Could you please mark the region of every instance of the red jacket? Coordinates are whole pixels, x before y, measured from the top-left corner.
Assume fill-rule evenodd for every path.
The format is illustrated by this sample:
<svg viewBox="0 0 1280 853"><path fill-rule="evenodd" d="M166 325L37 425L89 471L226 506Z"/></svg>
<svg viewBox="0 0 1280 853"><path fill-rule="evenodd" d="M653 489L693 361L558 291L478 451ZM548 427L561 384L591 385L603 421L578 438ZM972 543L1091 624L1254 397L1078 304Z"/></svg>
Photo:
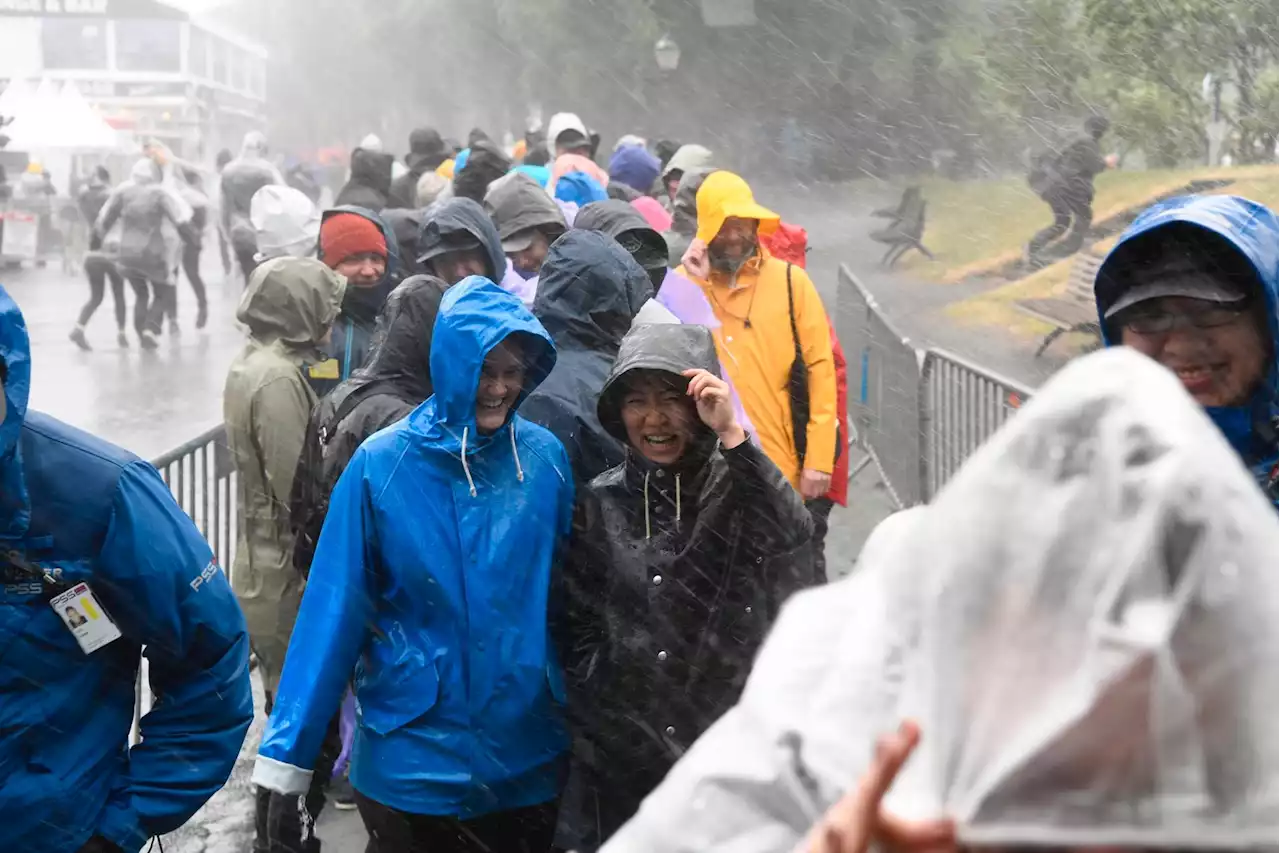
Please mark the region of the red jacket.
<svg viewBox="0 0 1280 853"><path fill-rule="evenodd" d="M826 497L842 506L847 506L849 455L846 447L850 436L847 420L848 405L847 368L846 358L828 314L828 321L833 352L836 376L838 433L840 445L832 473L832 486ZM807 247L807 231L802 227L783 222L774 233L764 239L765 247L770 254L805 269Z"/></svg>

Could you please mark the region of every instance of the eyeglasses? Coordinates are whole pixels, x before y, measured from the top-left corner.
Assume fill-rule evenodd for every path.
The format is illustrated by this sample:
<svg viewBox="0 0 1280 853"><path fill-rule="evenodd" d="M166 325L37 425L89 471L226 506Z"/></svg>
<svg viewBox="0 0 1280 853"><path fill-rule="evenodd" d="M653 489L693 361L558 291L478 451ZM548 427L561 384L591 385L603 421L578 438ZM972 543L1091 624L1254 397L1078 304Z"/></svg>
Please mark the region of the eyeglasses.
<svg viewBox="0 0 1280 853"><path fill-rule="evenodd" d="M1237 321L1248 309L1248 303L1216 305L1199 310L1172 312L1168 311L1148 310L1133 313L1123 319L1123 325L1136 334L1145 335L1167 334L1179 326L1200 329L1211 329L1229 325Z"/></svg>

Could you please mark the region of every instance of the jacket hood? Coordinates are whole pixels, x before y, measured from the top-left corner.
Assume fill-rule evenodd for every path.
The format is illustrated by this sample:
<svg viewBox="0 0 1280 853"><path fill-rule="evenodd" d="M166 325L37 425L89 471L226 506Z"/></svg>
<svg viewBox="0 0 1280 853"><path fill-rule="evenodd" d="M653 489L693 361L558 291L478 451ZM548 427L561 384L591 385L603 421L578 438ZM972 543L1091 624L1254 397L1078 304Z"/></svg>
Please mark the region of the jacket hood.
<svg viewBox="0 0 1280 853"><path fill-rule="evenodd" d="M690 369L703 369L720 378L721 372L713 337L707 328L694 325L649 324L636 326L622 340L615 363L600 394L597 406L597 417L603 428L623 445L628 445L628 437L621 416L621 393L625 386L624 377L633 370L655 370L670 373L687 386L683 372Z"/></svg>
<svg viewBox="0 0 1280 853"><path fill-rule="evenodd" d="M479 242L486 252L490 265L490 281L500 280L505 271L506 261L499 234L492 220L479 203L469 198L455 198L429 209L418 236L417 247L419 263L425 264L432 259L451 250L451 243L461 237L468 237Z"/></svg>
<svg viewBox="0 0 1280 853"><path fill-rule="evenodd" d="M591 203L607 200L609 197L606 190L602 184L583 171L574 171L563 176L554 182L554 191L556 199L577 205L579 208Z"/></svg>
<svg viewBox="0 0 1280 853"><path fill-rule="evenodd" d="M733 217L758 220L760 236L765 237L777 230L780 220L779 215L757 203L747 182L736 174L721 170L709 175L698 190L696 198L697 216L696 236L708 244L717 236L726 219Z"/></svg>
<svg viewBox="0 0 1280 853"><path fill-rule="evenodd" d="M1135 849L1249 849L1276 844L1277 748L1277 537L1275 516L1220 435L1171 373L1125 347L1081 358L1058 373L1004 428L976 452L920 517L915 530L858 572L894 573L915 587L915 603L893 611L911 638L905 655L890 657L881 677L902 682L894 719L916 719L927 735L892 787L885 809L907 820L946 814L955 819L961 847L1065 849L1114 845ZM854 714L829 722L870 741L869 721Z"/></svg>
<svg viewBox="0 0 1280 853"><path fill-rule="evenodd" d="M319 210L304 193L290 186L266 185L253 194L250 205L250 219L256 233L258 253L267 259L284 255L299 257L313 254L317 248L321 216Z"/></svg>
<svg viewBox="0 0 1280 853"><path fill-rule="evenodd" d="M393 171L394 156L389 153L362 148L356 148L352 153L350 163L351 181L372 188L385 196L390 193Z"/></svg>
<svg viewBox="0 0 1280 853"><path fill-rule="evenodd" d="M0 379L3 385L4 405L3 418L0 422L0 540L21 536L26 533L30 520L30 505L23 472L19 442L28 406L31 376L30 344L24 318L19 308L4 288L0 285Z"/></svg>
<svg viewBox="0 0 1280 853"><path fill-rule="evenodd" d="M484 360L492 349L511 335L519 335L525 347L526 375L525 386L508 416L507 425L523 401L550 373L556 362L556 348L546 330L518 299L483 277L471 276L448 289L441 301L431 342L431 368L435 389L432 410L433 423L422 425L430 438L452 449L459 442L464 428L469 428L468 447L479 446L485 439L478 435L475 415L477 390Z"/></svg>
<svg viewBox="0 0 1280 853"><path fill-rule="evenodd" d="M378 287L386 289L389 293L390 286L394 281L399 268L400 260L398 245L395 234L387 222L378 214L366 208L355 205L340 205L324 211L321 218L321 224L331 216L342 213L353 213L369 220L377 225L382 233L387 247L387 259L386 272Z"/></svg>
<svg viewBox="0 0 1280 853"><path fill-rule="evenodd" d="M614 355L641 307L653 294L653 287L646 273L616 241L600 232L575 229L568 232L553 244L542 267L533 311L560 348L598 351Z"/></svg>
<svg viewBox="0 0 1280 853"><path fill-rule="evenodd" d="M1222 238L1250 263L1257 275L1268 318L1267 327L1271 334L1271 357L1267 373L1251 404L1244 407L1211 407L1207 411L1234 446L1248 459L1272 466L1276 457L1275 423L1278 394L1277 363L1277 291L1280 269L1277 258L1280 235L1276 214L1263 205L1236 196L1186 196L1161 202L1143 212L1124 233L1100 267L1095 282L1095 298L1100 320L1124 290L1127 259L1139 239L1161 229L1176 225L1197 227ZM1110 347L1120 343L1107 335L1107 323L1102 321L1104 341ZM1265 436L1266 449L1250 448L1260 433Z"/></svg>
<svg viewBox="0 0 1280 853"><path fill-rule="evenodd" d="M417 242L424 214L423 209L389 208L378 214L388 225L395 237L398 253L401 257L401 263L405 266L407 271L413 271L417 256Z"/></svg>
<svg viewBox="0 0 1280 853"><path fill-rule="evenodd" d="M661 174L664 180L674 171L678 170L685 173L697 169L711 168L713 155L710 149L696 144L687 144L680 147L667 163Z"/></svg>
<svg viewBox="0 0 1280 853"><path fill-rule="evenodd" d="M598 231L616 240L622 235L630 232L641 240L656 263L660 262L665 268L668 251L666 242L659 232L650 227L643 215L629 203L614 199L590 204L580 210L575 218L574 227L578 229Z"/></svg>
<svg viewBox="0 0 1280 853"><path fill-rule="evenodd" d="M435 128L423 127L412 131L410 135L410 151L404 160L411 170L425 170L434 169L448 158L443 139Z"/></svg>
<svg viewBox="0 0 1280 853"><path fill-rule="evenodd" d="M310 348L318 344L332 325L340 310L347 280L317 259L284 257L266 261L255 269L241 299L237 312L237 320L247 326L252 337L264 344L279 341L297 349Z"/></svg>
<svg viewBox="0 0 1280 853"><path fill-rule="evenodd" d="M547 226L567 230L567 225L564 216L552 197L535 179L520 171L513 171L491 183L485 195L484 207L496 226L501 240L507 240L516 234L531 228Z"/></svg>
<svg viewBox="0 0 1280 853"><path fill-rule="evenodd" d="M684 173L680 181L673 201L671 230L679 234L692 238L698 229L697 194L707 177L715 171L712 167L689 170Z"/></svg>
<svg viewBox="0 0 1280 853"><path fill-rule="evenodd" d="M247 131L243 138L240 154L241 158L265 158L268 151L268 144L265 135L260 131Z"/></svg>
<svg viewBox="0 0 1280 853"><path fill-rule="evenodd" d="M608 172L611 180L622 183L640 192L648 192L658 178L661 170L660 161L640 145L629 145L617 149L610 159Z"/></svg>
<svg viewBox="0 0 1280 853"><path fill-rule="evenodd" d="M424 400L433 393L430 365L433 330L444 294L448 287L443 281L432 276L417 275L407 279L394 289L387 299L379 316L366 366L356 373L372 381L391 381L410 398Z"/></svg>

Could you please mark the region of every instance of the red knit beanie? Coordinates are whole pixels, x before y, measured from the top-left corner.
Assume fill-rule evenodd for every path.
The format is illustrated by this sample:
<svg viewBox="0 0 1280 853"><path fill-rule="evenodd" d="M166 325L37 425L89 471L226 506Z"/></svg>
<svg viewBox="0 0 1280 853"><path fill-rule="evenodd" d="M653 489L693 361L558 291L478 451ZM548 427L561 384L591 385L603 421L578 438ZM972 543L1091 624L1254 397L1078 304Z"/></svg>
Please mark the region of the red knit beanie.
<svg viewBox="0 0 1280 853"><path fill-rule="evenodd" d="M369 253L387 257L386 241L381 229L376 223L358 214L344 212L325 217L320 230L320 242L322 261L332 269L344 260L354 255Z"/></svg>

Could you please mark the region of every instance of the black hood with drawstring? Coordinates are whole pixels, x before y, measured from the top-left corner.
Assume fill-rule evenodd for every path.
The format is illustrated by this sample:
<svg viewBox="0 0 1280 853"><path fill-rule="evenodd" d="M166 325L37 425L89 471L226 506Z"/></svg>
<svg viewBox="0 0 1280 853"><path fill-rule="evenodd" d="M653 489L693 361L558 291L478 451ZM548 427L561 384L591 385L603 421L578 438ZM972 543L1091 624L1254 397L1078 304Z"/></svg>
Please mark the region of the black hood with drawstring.
<svg viewBox="0 0 1280 853"><path fill-rule="evenodd" d="M768 458L749 441L725 451L694 413L696 438L679 463L665 468L649 462L628 446L626 461L595 478L579 492L572 544L565 566L566 620L562 640L570 707L577 709L577 732L585 745L572 756L586 789L585 799L562 810L560 841L591 850L629 819L682 753L736 701L760 646L787 596L817 582L811 550L812 522L798 494ZM626 335L598 403L599 421L609 433L626 442L621 410L629 375L640 369L667 372L683 387L683 370L698 368L720 375L714 342L707 328L693 325L641 325Z"/></svg>
<svg viewBox="0 0 1280 853"><path fill-rule="evenodd" d="M563 443L569 455L578 482L585 482L622 461L624 451L617 440L602 429L596 416L596 401L635 316L653 293L653 287L645 272L619 244L603 233L573 229L557 240L551 247L541 270L532 311L555 342L559 358L555 370L525 402L521 415L549 429Z"/></svg>
<svg viewBox="0 0 1280 853"><path fill-rule="evenodd" d="M391 292L378 316L367 364L319 401L310 418L291 497L291 521L295 534L294 566L305 575L308 571L326 514L329 496L341 473L362 442L372 434L401 419L434 393L430 370L430 351L435 320L447 285L437 277L418 275L405 280Z"/></svg>

